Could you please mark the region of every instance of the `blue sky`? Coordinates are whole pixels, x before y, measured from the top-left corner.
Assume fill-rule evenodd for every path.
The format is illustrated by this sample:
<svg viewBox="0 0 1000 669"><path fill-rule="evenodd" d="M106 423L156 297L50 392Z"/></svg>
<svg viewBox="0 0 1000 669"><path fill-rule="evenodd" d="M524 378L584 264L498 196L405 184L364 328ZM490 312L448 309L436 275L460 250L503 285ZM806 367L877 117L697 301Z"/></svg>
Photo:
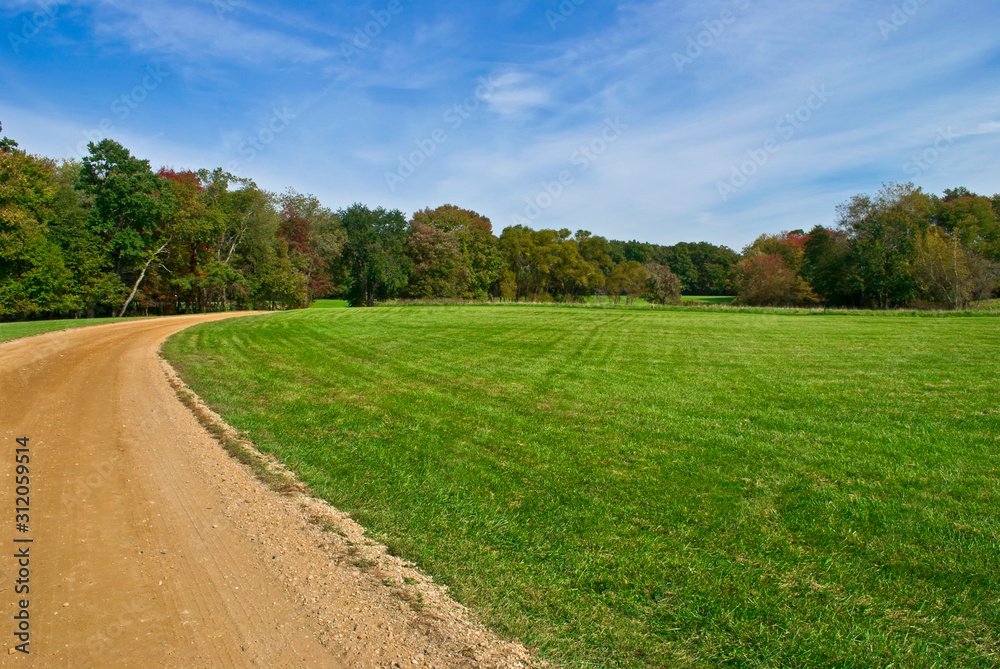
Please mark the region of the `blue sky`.
<svg viewBox="0 0 1000 669"><path fill-rule="evenodd" d="M513 223L593 232L613 238L656 242L709 241L739 249L762 233L834 223L836 204L888 181L911 181L935 193L960 184L987 195L1000 190L1000 10L993 0L789 2L746 0L671 2L524 1L419 3L413 0L332 3L223 0L36 2L8 0L0 7L0 122L28 152L67 158L77 156L88 140L110 135L150 162L179 169L222 166L277 192L289 187L316 195L333 209L359 202L412 211L451 202L491 217L497 232Z"/></svg>

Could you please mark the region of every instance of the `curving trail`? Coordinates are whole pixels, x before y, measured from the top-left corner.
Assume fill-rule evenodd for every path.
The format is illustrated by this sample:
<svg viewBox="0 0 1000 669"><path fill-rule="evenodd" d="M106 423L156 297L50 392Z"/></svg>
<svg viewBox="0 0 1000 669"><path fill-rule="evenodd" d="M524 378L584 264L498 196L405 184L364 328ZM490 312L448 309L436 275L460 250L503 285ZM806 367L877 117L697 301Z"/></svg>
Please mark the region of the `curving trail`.
<svg viewBox="0 0 1000 669"><path fill-rule="evenodd" d="M226 455L176 398L165 377L157 352L164 338L193 324L234 315L214 314L120 323L65 331L0 344L0 605L0 667L251 667L430 666L477 666L463 648L469 641L430 629L363 575L319 554L314 534L289 545L281 528L288 525L288 535L313 529L292 516L300 506L266 489ZM15 548L30 545L30 655L7 653L16 643L12 618L17 611ZM15 438L30 436L30 532L20 535L15 528ZM297 588L302 569L320 575L324 589ZM461 635L479 638L474 625L460 621ZM326 621L309 602L319 601L326 607ZM32 537L31 545L12 543L18 537Z"/></svg>

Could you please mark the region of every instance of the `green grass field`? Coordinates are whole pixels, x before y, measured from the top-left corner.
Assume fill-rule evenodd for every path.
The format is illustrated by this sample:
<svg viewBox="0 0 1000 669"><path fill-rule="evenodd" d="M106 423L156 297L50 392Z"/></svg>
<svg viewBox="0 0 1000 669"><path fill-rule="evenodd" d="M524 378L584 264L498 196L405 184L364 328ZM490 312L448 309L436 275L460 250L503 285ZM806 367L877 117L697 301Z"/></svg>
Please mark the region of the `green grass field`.
<svg viewBox="0 0 1000 669"><path fill-rule="evenodd" d="M729 296L681 296L682 303L686 304L709 305L727 305L732 303L737 298ZM583 303L599 305L605 305L613 303L607 296L593 296L584 299ZM653 306L645 298L638 298L634 300L634 306ZM622 297L621 304L623 305L625 301Z"/></svg>
<svg viewBox="0 0 1000 669"><path fill-rule="evenodd" d="M1000 661L1000 322L994 317L925 318L687 310L607 309L508 306L308 310L197 326L170 339L165 352L199 394L266 451L279 456L322 496L357 519L395 552L418 562L489 626L522 640L556 667L997 667Z"/></svg>
<svg viewBox="0 0 1000 669"><path fill-rule="evenodd" d="M348 301L344 300L334 300L317 300L312 304L312 308L322 309L343 308L347 308L349 305Z"/></svg>
<svg viewBox="0 0 1000 669"><path fill-rule="evenodd" d="M135 320L128 318L100 318L98 319L73 319L37 321L0 323L0 342L36 335L59 330L118 322L125 320Z"/></svg>
<svg viewBox="0 0 1000 669"><path fill-rule="evenodd" d="M737 298L730 296L682 296L682 302L686 303L690 302L693 303L711 305L723 305L730 304Z"/></svg>

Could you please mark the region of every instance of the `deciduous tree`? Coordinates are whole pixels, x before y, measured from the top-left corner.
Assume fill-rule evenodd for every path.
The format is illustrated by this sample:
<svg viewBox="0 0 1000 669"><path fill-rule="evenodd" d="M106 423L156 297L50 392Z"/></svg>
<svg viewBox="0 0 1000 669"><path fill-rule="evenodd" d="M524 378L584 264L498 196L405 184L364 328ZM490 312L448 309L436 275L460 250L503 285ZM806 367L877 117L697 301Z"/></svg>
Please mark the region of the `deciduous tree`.
<svg viewBox="0 0 1000 669"><path fill-rule="evenodd" d="M930 197L911 184L887 184L875 196L859 195L838 207L840 229L850 237L862 299L882 309L908 304L914 297L916 287L912 272L916 241L919 235L930 224L933 208Z"/></svg>
<svg viewBox="0 0 1000 669"><path fill-rule="evenodd" d="M678 276L671 271L670 267L662 264L650 263L645 266L648 278L646 297L649 301L662 305L681 305L682 284Z"/></svg>
<svg viewBox="0 0 1000 669"><path fill-rule="evenodd" d="M626 261L615 266L612 271L607 283L609 295L617 305L622 296L626 296L626 304L630 304L646 290L649 277L645 268L642 264L636 261Z"/></svg>
<svg viewBox="0 0 1000 669"><path fill-rule="evenodd" d="M848 237L844 232L816 225L810 232L804 246L802 272L803 276L813 288L822 302L828 306L859 306L861 301L859 281L855 273L854 258Z"/></svg>
<svg viewBox="0 0 1000 669"><path fill-rule="evenodd" d="M71 272L66 268L60 248L50 237L48 228L55 218L54 201L56 189L53 182L54 165L50 161L33 157L14 148L0 153L0 316L24 316L29 313L49 313L78 308L79 304Z"/></svg>
<svg viewBox="0 0 1000 669"><path fill-rule="evenodd" d="M114 269L124 281L133 286L119 314L123 316L143 281L150 267L170 246L173 218L176 214L177 202L164 180L152 172L148 161L136 158L120 144L109 139L87 145L90 153L83 161L80 185L94 200L90 225L103 239Z"/></svg>
<svg viewBox="0 0 1000 669"><path fill-rule="evenodd" d="M338 213L346 234L343 256L351 280L349 297L353 304L372 307L377 299L395 297L406 284L410 269L410 263L405 252L407 223L402 213L397 210L388 211L380 207L373 210L361 204L356 204Z"/></svg>
<svg viewBox="0 0 1000 669"><path fill-rule="evenodd" d="M914 274L923 295L932 301L940 303L954 309L963 309L971 300L991 298L1000 272L997 265L963 246L960 231L956 229L950 232L933 225L917 238Z"/></svg>
<svg viewBox="0 0 1000 669"><path fill-rule="evenodd" d="M737 266L738 304L754 306L778 306L783 307L808 305L817 303L818 299L810 286L799 273L788 267L783 256L775 253L767 255L759 254L743 259Z"/></svg>

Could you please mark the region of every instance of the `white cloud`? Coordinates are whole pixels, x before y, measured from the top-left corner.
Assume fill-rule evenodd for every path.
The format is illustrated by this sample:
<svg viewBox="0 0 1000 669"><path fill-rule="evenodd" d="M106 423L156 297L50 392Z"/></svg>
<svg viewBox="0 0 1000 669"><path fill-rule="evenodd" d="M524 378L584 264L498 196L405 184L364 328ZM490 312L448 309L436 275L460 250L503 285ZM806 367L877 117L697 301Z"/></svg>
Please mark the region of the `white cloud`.
<svg viewBox="0 0 1000 669"><path fill-rule="evenodd" d="M95 0L93 5L97 35L107 42L123 39L135 50L158 52L193 60L202 60L207 57L241 61L250 64L315 63L334 57L333 52L310 45L301 35L290 35L275 30L253 27L242 23L237 15L216 13L213 3L205 2L194 6L177 3L142 2L130 4L123 4L109 0Z"/></svg>
<svg viewBox="0 0 1000 669"><path fill-rule="evenodd" d="M532 78L524 73L508 72L494 78L496 89L484 96L491 109L500 115L509 116L523 114L551 104L552 99L549 91L540 86L530 83Z"/></svg>

